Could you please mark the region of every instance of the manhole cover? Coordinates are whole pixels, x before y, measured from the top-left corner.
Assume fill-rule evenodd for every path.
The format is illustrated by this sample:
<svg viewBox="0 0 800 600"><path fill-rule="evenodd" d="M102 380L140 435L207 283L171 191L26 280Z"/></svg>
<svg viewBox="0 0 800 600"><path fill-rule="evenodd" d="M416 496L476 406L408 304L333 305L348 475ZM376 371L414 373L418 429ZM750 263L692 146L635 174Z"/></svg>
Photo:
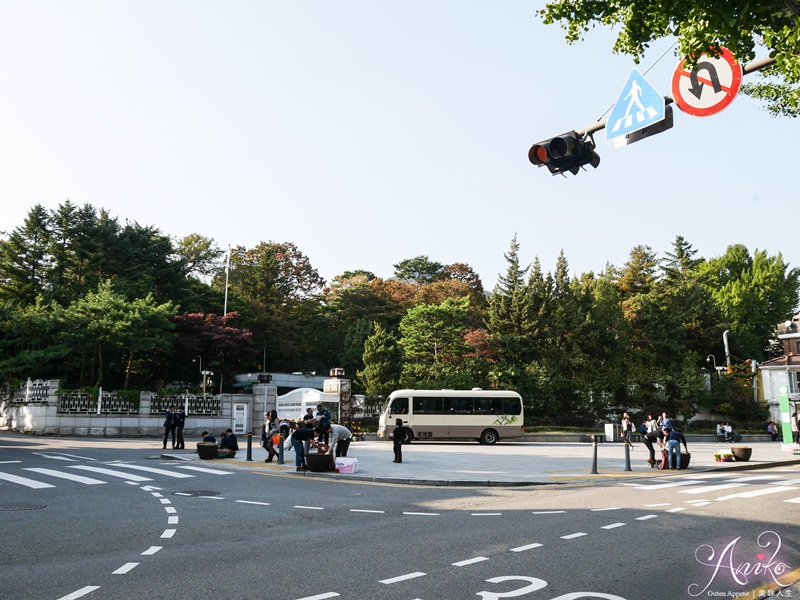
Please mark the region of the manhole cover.
<svg viewBox="0 0 800 600"><path fill-rule="evenodd" d="M15 511L32 510L41 509L46 507L46 505L36 504L24 504L21 503L17 504L0 504L0 511Z"/></svg>
<svg viewBox="0 0 800 600"><path fill-rule="evenodd" d="M189 497L214 496L221 494L217 491L206 491L198 490L196 491L184 491L174 492L174 495L178 496Z"/></svg>

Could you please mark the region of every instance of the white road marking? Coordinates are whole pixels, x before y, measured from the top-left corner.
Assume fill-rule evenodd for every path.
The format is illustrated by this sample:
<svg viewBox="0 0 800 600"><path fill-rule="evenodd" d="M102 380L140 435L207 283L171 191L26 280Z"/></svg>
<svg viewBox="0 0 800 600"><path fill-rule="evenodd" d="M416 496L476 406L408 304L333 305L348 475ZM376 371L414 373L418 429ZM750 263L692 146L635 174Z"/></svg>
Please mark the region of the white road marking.
<svg viewBox="0 0 800 600"><path fill-rule="evenodd" d="M379 580L379 582L387 585L404 581L415 578L421 577L427 574L423 572L413 572L407 574L383 580Z"/></svg>
<svg viewBox="0 0 800 600"><path fill-rule="evenodd" d="M217 475L231 475L234 473L231 471L223 471L215 469L200 467L193 466L189 465L181 465L176 468L194 471Z"/></svg>
<svg viewBox="0 0 800 600"><path fill-rule="evenodd" d="M533 511L532 514L537 515L558 514L563 514L567 511L561 510L551 510L547 511Z"/></svg>
<svg viewBox="0 0 800 600"><path fill-rule="evenodd" d="M466 566L488 560L490 560L486 557L481 556L470 559L467 559L462 561L451 563L454 566L459 567Z"/></svg>
<svg viewBox="0 0 800 600"><path fill-rule="evenodd" d="M492 513L471 513L471 516L502 516L503 513L499 512L496 512Z"/></svg>
<svg viewBox="0 0 800 600"><path fill-rule="evenodd" d="M649 519L657 518L657 515L653 514L650 514L639 517L635 517L637 518L634 520L640 521L651 520Z"/></svg>
<svg viewBox="0 0 800 600"><path fill-rule="evenodd" d="M325 600L331 598L339 597L339 594L334 592L329 592L327 593L321 594L313 596L310 596L298 599L299 600Z"/></svg>
<svg viewBox="0 0 800 600"><path fill-rule="evenodd" d="M620 510L620 508L616 507L610 507L608 508L598 508L590 509L590 512L594 512L611 511Z"/></svg>
<svg viewBox="0 0 800 600"><path fill-rule="evenodd" d="M177 525L179 522L179 516L175 515L176 516L169 516L168 519L168 525Z"/></svg>
<svg viewBox="0 0 800 600"><path fill-rule="evenodd" d="M93 485L104 484L107 482L96 479L49 469L45 468L27 468L23 470L31 471L50 476L69 480L88 485Z"/></svg>
<svg viewBox="0 0 800 600"><path fill-rule="evenodd" d="M166 470L152 467L121 463L113 463L115 466L152 473L174 478L190 478L194 477L193 475Z"/></svg>
<svg viewBox="0 0 800 600"><path fill-rule="evenodd" d="M324 507L312 506L294 505L293 508L301 509L318 510L324 510Z"/></svg>
<svg viewBox="0 0 800 600"><path fill-rule="evenodd" d="M405 515L416 516L439 516L440 513L436 513L416 512L404 512L401 514Z"/></svg>
<svg viewBox="0 0 800 600"><path fill-rule="evenodd" d="M776 487L755 490L733 494L716 498L717 501L722 501L734 498L752 498L765 495L787 491L793 491L797 489L797 487L789 486L774 486Z"/></svg>
<svg viewBox="0 0 800 600"><path fill-rule="evenodd" d="M176 529L172 528L174 529L165 529L163 533L159 536L163 539L168 539L173 537L176 532Z"/></svg>
<svg viewBox="0 0 800 600"><path fill-rule="evenodd" d="M140 564L137 562L129 562L112 572L112 574L126 574Z"/></svg>
<svg viewBox="0 0 800 600"><path fill-rule="evenodd" d="M7 473L0 473L0 480L4 480L12 483L16 483L33 489L53 488L53 485L31 479Z"/></svg>
<svg viewBox="0 0 800 600"><path fill-rule="evenodd" d="M269 506L272 504L268 502L249 501L245 500L236 500L237 503L251 504L254 505Z"/></svg>
<svg viewBox="0 0 800 600"><path fill-rule="evenodd" d="M538 548L543 546L543 544L539 543L533 543L527 545L511 548L510 551L515 552L521 552L526 551L532 549Z"/></svg>
<svg viewBox="0 0 800 600"><path fill-rule="evenodd" d="M370 513L379 514L385 514L385 511L381 510L358 509L350 509L350 512Z"/></svg>
<svg viewBox="0 0 800 600"><path fill-rule="evenodd" d="M584 532L575 532L577 533L570 534L563 536L561 536L561 539L570 540L570 539L574 539L588 535Z"/></svg>
<svg viewBox="0 0 800 600"><path fill-rule="evenodd" d="M626 526L626 523L618 522L617 523L613 523L605 526L602 526L601 529L605 529L608 530L624 526Z"/></svg>
<svg viewBox="0 0 800 600"><path fill-rule="evenodd" d="M742 483L723 483L725 484L720 484L701 487L683 490L679 490L679 493L688 494L704 494L718 491L719 490L728 489L737 487L741 487L747 484Z"/></svg>
<svg viewBox="0 0 800 600"><path fill-rule="evenodd" d="M132 482L139 482L152 481L152 479L133 474L100 467L95 467L84 465L71 465L67 468L82 470L86 470L87 471L125 479Z"/></svg>
<svg viewBox="0 0 800 600"><path fill-rule="evenodd" d="M152 546L140 554L146 556L154 555L155 554L160 551L163 547L161 546Z"/></svg>
<svg viewBox="0 0 800 600"><path fill-rule="evenodd" d="M100 586L86 586L72 593L62 597L57 600L75 600L84 596L100 588Z"/></svg>

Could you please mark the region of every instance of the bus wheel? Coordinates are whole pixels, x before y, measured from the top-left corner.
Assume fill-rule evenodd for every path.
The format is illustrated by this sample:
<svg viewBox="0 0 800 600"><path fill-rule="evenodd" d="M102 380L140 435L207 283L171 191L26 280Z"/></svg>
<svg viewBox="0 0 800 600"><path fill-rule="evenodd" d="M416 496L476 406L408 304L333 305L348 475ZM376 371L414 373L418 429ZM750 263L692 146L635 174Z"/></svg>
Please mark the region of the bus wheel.
<svg viewBox="0 0 800 600"><path fill-rule="evenodd" d="M413 432L409 429L405 428L405 435L406 433L404 444L411 444L414 438Z"/></svg>
<svg viewBox="0 0 800 600"><path fill-rule="evenodd" d="M499 439L497 432L491 429L483 430L478 443L491 445L496 443Z"/></svg>

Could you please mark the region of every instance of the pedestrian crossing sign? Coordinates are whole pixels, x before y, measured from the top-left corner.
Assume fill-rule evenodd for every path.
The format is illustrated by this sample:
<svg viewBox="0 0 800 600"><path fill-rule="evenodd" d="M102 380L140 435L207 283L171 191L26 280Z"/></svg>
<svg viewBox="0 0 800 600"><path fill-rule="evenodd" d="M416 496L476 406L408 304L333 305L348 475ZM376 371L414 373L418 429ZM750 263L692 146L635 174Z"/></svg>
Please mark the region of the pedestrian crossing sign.
<svg viewBox="0 0 800 600"><path fill-rule="evenodd" d="M606 125L606 140L610 141L658 122L665 118L665 99L634 67L611 112Z"/></svg>

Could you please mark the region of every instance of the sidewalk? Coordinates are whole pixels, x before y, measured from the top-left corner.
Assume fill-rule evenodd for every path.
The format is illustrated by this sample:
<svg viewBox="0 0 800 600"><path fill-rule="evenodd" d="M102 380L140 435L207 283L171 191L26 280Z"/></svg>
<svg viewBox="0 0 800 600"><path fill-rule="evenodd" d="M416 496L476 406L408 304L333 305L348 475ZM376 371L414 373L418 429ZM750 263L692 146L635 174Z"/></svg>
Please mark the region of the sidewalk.
<svg viewBox="0 0 800 600"><path fill-rule="evenodd" d="M234 459L217 459L206 463L226 463L300 477L320 477L402 484L453 486L525 486L550 484L581 483L646 476L690 476L709 471L749 470L778 465L800 465L800 455L794 455L791 447L778 442L763 442L747 444L753 450L749 462L716 462L713 454L719 452L730 452L731 445L722 443L690 443L691 462L688 469L677 471L651 469L646 461L649 455L645 446L638 442L630 446L630 470L626 470L625 445L621 443L597 443L597 473L592 473L595 447L592 443L547 443L509 442L487 447L473 442L416 442L403 446L403 463L393 464L392 444L386 441L353 441L347 456L359 458L359 471L355 474L296 472L294 451L285 452L283 465L263 463L267 453L254 443L252 450L252 461L246 461L247 449L244 443ZM188 449L184 451L162 451L160 458L176 460L201 460Z"/></svg>

